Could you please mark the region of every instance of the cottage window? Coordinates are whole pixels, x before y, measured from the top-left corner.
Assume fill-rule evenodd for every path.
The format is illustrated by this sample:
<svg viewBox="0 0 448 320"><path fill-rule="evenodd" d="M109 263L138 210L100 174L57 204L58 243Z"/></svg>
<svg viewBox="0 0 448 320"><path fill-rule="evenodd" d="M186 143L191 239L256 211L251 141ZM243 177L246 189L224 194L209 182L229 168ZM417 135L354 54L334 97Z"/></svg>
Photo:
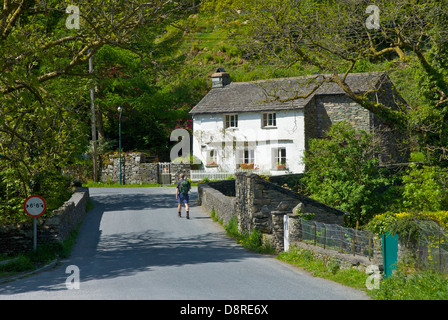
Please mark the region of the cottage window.
<svg viewBox="0 0 448 320"><path fill-rule="evenodd" d="M209 150L207 161L207 164L210 165L217 165L217 150L213 149L211 150Z"/></svg>
<svg viewBox="0 0 448 320"><path fill-rule="evenodd" d="M285 165L286 163L286 148L277 148L273 150L274 160L274 167L276 167L280 165Z"/></svg>
<svg viewBox="0 0 448 320"><path fill-rule="evenodd" d="M254 167L254 149L251 149L245 148L239 151L239 160L237 166L237 168L248 169L253 169Z"/></svg>
<svg viewBox="0 0 448 320"><path fill-rule="evenodd" d="M262 126L265 127L276 127L276 113L263 113L262 115L263 117L262 122Z"/></svg>
<svg viewBox="0 0 448 320"><path fill-rule="evenodd" d="M225 115L225 128L237 128L238 126L238 115L236 114Z"/></svg>
<svg viewBox="0 0 448 320"><path fill-rule="evenodd" d="M253 164L254 162L254 151L253 149L249 150L250 149L244 149L243 152L242 163L249 164Z"/></svg>

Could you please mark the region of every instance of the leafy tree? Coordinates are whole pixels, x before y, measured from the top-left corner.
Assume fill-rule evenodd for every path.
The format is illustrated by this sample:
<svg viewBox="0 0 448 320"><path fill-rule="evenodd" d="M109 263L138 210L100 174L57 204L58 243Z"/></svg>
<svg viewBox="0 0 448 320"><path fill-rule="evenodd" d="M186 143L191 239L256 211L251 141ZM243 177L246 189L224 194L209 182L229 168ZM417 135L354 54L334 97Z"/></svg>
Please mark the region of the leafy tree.
<svg viewBox="0 0 448 320"><path fill-rule="evenodd" d="M448 23L447 1L430 0L426 1L404 0L395 1L381 0L374 2L379 10L379 27L370 28L366 23L370 15L366 11L371 1L331 0L320 1L312 0L208 0L203 7L219 16L228 28L231 36L240 34L247 40L239 42L247 57L285 68L290 68L298 64L307 65L310 71L327 74L317 78L317 86L329 81L338 84L350 98L368 110L382 118L387 125L398 130L410 130L415 143L414 148L424 151L433 163L444 161L444 165L448 165L448 77L447 73ZM363 93L355 93L345 81L348 73L362 70L367 62L377 64L378 69L384 69L380 63L394 60L399 68L408 67L413 74L410 86L401 88L404 97L413 95L413 92L423 92L423 97L418 98L418 104L412 105L401 104L401 109L396 110L385 104L368 99L369 92ZM302 98L307 94L290 98Z"/></svg>
<svg viewBox="0 0 448 320"><path fill-rule="evenodd" d="M80 14L80 29L67 27L67 19L73 18L73 13L65 13L72 1L48 0L44 1L30 0L2 0L0 4L0 96L0 153L5 156L0 163L0 201L0 215L14 215L19 208L17 204L32 193L44 193L53 183L46 177L54 177L57 172L62 180L62 169L78 160L88 144L89 134L89 115L90 111L88 93L93 84L98 81L100 73L88 73L88 61L105 46L122 48L148 62L152 51L146 51L150 43L142 40L147 38L148 34L163 33L163 27L174 22L181 16L186 14L191 4L158 0L148 3L144 1L130 1L80 0L75 2ZM158 36L152 35L151 40Z"/></svg>
<svg viewBox="0 0 448 320"><path fill-rule="evenodd" d="M448 209L448 173L435 166L420 166L412 162L407 170L405 175L403 175L403 207L414 212L424 211L438 211Z"/></svg>
<svg viewBox="0 0 448 320"><path fill-rule="evenodd" d="M167 50L175 50L180 42L169 39L159 41L151 57L142 58L127 50L106 46L101 49L95 58L96 66L101 76L97 86L96 100L98 105L98 126L100 137L104 137L110 141L118 142L118 116L117 107L121 106L123 110L122 115L122 146L127 150L147 150L159 155L169 152L169 136L179 121L185 121L191 108L193 100L188 92L176 93L176 88L171 84L165 84L160 76L161 72L166 77L175 81L175 71L179 68L177 63L172 61L166 62ZM117 143L113 143L111 147L117 147ZM157 33L151 35L156 38Z"/></svg>
<svg viewBox="0 0 448 320"><path fill-rule="evenodd" d="M375 214L382 210L387 193L384 192L390 182L378 168L378 161L375 157L376 149L372 142L371 136L362 131L356 131L348 123L340 122L333 125L327 134L327 139L310 139L309 151L305 152L304 162L307 171L303 181L306 188L313 198L324 203L341 209L350 213L347 224L351 226L358 226L365 223Z"/></svg>

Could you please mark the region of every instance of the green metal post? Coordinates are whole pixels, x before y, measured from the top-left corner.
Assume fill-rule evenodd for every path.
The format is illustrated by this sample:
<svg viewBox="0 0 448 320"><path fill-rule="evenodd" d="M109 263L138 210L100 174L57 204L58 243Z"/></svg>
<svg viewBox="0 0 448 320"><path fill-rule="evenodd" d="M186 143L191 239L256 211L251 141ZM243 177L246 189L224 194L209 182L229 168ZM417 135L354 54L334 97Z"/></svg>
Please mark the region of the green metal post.
<svg viewBox="0 0 448 320"><path fill-rule="evenodd" d="M119 120L119 183L121 186L122 182L122 171L121 154L121 121L122 109L120 106L118 109L119 113L120 111Z"/></svg>

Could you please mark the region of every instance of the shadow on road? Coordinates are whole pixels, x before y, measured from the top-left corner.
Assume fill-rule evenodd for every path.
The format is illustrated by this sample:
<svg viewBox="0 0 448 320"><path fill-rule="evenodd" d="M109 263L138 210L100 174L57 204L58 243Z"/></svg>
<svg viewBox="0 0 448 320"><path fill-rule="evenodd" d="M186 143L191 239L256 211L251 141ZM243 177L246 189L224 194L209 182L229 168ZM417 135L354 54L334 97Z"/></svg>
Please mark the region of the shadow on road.
<svg viewBox="0 0 448 320"><path fill-rule="evenodd" d="M187 236L178 236L150 228L140 232L121 233L102 236L100 228L101 221L105 212L150 209L152 214L164 211L153 209L175 208L176 204L172 194L162 194L150 195L142 194L133 194L95 195L92 199L95 208L87 214L81 227L76 245L70 258L51 270L31 277L0 285L0 295L15 294L43 290L49 291L66 290L65 283L67 276L64 269L69 265L77 265L80 270L81 282L92 280L113 278L132 275L142 271L151 271L158 267L175 266L180 267L186 265L219 262L229 262L238 261L255 255L234 244L234 240L227 237L222 233L200 233ZM193 192L190 205L195 206L196 196ZM197 222L204 221L205 216L196 216Z"/></svg>

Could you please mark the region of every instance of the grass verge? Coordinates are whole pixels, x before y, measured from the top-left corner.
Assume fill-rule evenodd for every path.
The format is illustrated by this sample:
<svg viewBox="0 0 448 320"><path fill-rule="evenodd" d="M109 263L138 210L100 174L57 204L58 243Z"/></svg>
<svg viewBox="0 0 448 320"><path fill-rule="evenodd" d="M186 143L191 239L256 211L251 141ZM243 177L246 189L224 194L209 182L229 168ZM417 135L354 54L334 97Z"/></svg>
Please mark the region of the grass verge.
<svg viewBox="0 0 448 320"><path fill-rule="evenodd" d="M280 253L276 258L280 260L301 268L309 272L314 276L334 281L359 290L366 290L366 281L368 277L366 273L355 268L342 268L338 261L335 259L324 260L315 256L311 250L303 249L292 246L289 251Z"/></svg>
<svg viewBox="0 0 448 320"><path fill-rule="evenodd" d="M448 279L447 275L432 271L405 272L400 266L397 271L390 277L381 281L380 286L378 290L372 290L372 298L379 300L448 300Z"/></svg>
<svg viewBox="0 0 448 320"><path fill-rule="evenodd" d="M224 225L225 230L227 235L233 238L240 244L245 248L251 251L258 253L269 254L273 254L274 252L273 248L268 245L270 244L264 244L262 241L262 236L260 231L255 230L250 233L249 232L241 233L238 230L238 226L237 217L235 216L230 219L228 224ZM214 215L214 209L212 212L212 218Z"/></svg>
<svg viewBox="0 0 448 320"><path fill-rule="evenodd" d="M88 182L82 185L83 187L96 188L133 188L154 187L176 187L176 184L164 185L156 183L148 184L149 183L137 184L121 184L121 186L118 182L116 183L109 183L95 182L97 183L92 182ZM191 186L197 186L199 182L191 182Z"/></svg>
<svg viewBox="0 0 448 320"><path fill-rule="evenodd" d="M30 272L38 269L48 264L57 258L65 258L69 255L77 237L77 230L73 230L66 240L62 242L46 243L38 246L36 251L31 251L17 255L17 256L10 258L10 262L0 265L0 279L7 277L18 275L24 272Z"/></svg>
<svg viewBox="0 0 448 320"><path fill-rule="evenodd" d="M431 271L416 271L408 272L405 265L399 267L395 273L390 277L386 279L382 279L379 284L379 289L367 290L366 283L368 276L365 272L361 271L356 268L342 269L336 259L326 261L315 256L311 250L303 249L295 247L291 247L289 251L281 253L276 257L278 259L301 268L313 274L314 276L331 280L356 289L364 291L373 299L378 300L448 300L448 279L447 275Z"/></svg>

